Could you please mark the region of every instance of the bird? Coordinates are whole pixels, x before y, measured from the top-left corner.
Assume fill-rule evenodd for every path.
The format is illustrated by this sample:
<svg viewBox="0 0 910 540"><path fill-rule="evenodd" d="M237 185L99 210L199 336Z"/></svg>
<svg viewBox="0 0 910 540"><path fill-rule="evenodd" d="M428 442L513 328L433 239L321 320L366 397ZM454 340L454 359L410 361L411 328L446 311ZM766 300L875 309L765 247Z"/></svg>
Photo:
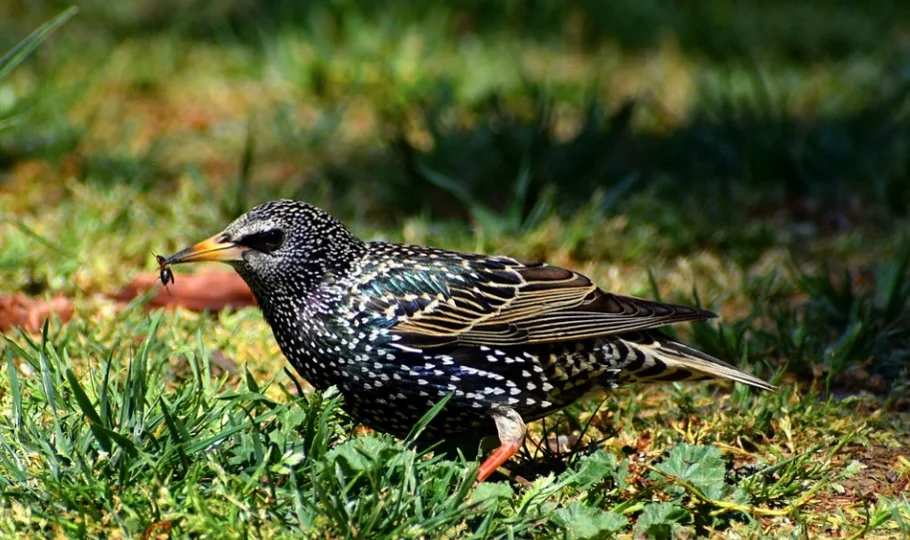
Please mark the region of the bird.
<svg viewBox="0 0 910 540"><path fill-rule="evenodd" d="M361 240L327 212L300 200L273 200L250 209L217 234L160 261L162 272L171 265L203 261L220 261L231 265L249 286L284 356L300 375L319 391L335 386L343 396L343 409L356 421L375 430L402 437L439 401L449 399L426 431L447 437L467 432L497 434L500 446L480 464L476 481L483 482L510 459L523 445L528 423L554 413L592 393L610 390L629 383L724 379L771 391L774 385L668 337L658 327L717 317L711 311L606 292L581 273L541 262L529 262L502 255L485 255L390 242Z"/></svg>

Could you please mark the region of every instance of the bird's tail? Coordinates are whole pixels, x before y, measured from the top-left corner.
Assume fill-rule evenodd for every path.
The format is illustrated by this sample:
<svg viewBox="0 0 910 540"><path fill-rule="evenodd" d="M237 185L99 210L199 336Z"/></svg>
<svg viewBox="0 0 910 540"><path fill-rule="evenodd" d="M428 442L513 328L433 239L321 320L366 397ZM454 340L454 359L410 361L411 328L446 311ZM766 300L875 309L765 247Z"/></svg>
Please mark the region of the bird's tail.
<svg viewBox="0 0 910 540"><path fill-rule="evenodd" d="M629 349L628 361L623 370L623 374L630 382L637 381L662 382L668 381L697 380L712 378L728 379L766 390L775 390L774 386L756 377L746 373L725 362L672 340L656 330L621 335L621 340Z"/></svg>

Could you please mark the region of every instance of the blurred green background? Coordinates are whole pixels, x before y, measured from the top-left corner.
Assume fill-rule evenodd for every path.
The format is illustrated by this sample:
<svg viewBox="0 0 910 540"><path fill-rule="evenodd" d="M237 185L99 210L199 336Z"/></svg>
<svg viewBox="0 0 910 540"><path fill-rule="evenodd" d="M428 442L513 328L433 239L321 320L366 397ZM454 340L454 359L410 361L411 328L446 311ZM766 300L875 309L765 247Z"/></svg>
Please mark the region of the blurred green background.
<svg viewBox="0 0 910 540"><path fill-rule="evenodd" d="M434 218L475 219L487 209L521 227L549 212L571 215L598 193L605 213L619 213L646 191L654 194L654 210L634 212L637 223L649 222L671 237L678 217L688 236L669 248L686 250L712 244L749 258L737 240L725 238L724 226L748 216L749 242L764 242L762 224L792 234L889 224L905 215L909 198L906 107L910 5L880 0L862 4L829 0L798 2L638 2L474 1L449 5L432 2L189 0L110 2L80 1L81 13L5 85L0 105L7 115L29 110L30 116L2 134L0 164L7 170L30 158L56 163L67 156L80 155L73 177L158 190L195 164L205 169L207 181L233 178L248 138L251 146L249 181L267 186L248 196L256 202L274 194L303 196L343 214L391 222L424 212ZM0 7L0 48L7 49L67 2L11 0Z"/></svg>

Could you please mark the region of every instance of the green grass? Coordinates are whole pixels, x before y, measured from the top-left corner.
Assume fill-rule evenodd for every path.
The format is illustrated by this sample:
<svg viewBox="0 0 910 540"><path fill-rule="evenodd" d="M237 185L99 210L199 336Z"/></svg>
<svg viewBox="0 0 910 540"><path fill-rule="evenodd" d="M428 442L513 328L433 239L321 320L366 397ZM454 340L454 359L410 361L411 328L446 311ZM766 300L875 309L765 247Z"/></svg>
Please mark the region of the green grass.
<svg viewBox="0 0 910 540"><path fill-rule="evenodd" d="M113 337L92 320L77 320L41 336L13 335L7 344L0 459L5 510L0 526L7 533L99 535L116 530L130 537L150 531L190 534L285 536L300 531L329 536L499 536L564 533L581 537L631 529L656 535L684 526L698 534L730 530L773 530L787 519L812 524L811 507L830 493L845 492L867 464L862 457L867 449L899 446L899 426L888 426L881 414L850 418L849 411L875 403L868 398L823 400L790 389L760 398L740 389L719 401L703 388L637 394L621 391L599 410L587 403L564 418L570 425L595 412L602 417L587 432L614 429L598 446L566 456L531 455L518 472L539 477L527 488L494 483L471 489L477 462L444 459L384 435L354 435L336 391L307 394L286 374L260 381L247 370L218 373L200 325L181 314L145 313L137 302L118 314ZM866 521L844 513L835 524L848 533L886 517L881 526L908 510L906 503L884 497L865 503ZM658 414L647 405L656 399L665 403ZM546 472L549 465L563 470L559 474Z"/></svg>
<svg viewBox="0 0 910 540"><path fill-rule="evenodd" d="M578 3L566 10L555 3L472 2L457 10L432 3L398 3L378 12L372 3L223 2L209 9L150 9L151 3L80 2L81 11L29 56L15 54L0 66L0 293L72 297L77 313L66 325L52 320L41 336L8 331L0 342L0 531L6 536L443 537L767 536L898 537L910 535L910 250L910 154L906 54L891 37L907 31L902 3L879 2L860 13L846 4L816 0L809 20L800 4L771 9L749 3L736 14L710 2L698 8L680 3ZM281 195L303 198L337 214L361 236L542 259L581 270L612 291L702 305L721 313L721 322L680 327L680 338L781 385L775 394L697 384L621 389L533 425L530 442L508 477L473 488L478 451L445 452L358 429L333 391L314 392L290 372L256 309L210 314L146 310L142 298L126 305L109 298L139 271L154 271L153 252L167 253L212 234L249 206ZM1 50L8 50L65 5L19 3L0 9Z"/></svg>

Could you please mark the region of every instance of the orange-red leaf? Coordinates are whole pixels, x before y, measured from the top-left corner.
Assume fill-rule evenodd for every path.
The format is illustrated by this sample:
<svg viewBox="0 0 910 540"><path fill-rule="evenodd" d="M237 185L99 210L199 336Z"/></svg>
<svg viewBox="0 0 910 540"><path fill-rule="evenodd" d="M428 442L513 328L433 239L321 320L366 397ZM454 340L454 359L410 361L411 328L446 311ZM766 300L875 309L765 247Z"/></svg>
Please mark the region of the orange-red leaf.
<svg viewBox="0 0 910 540"><path fill-rule="evenodd" d="M68 321L73 315L73 304L68 298L57 296L48 301L41 299L28 297L20 293L7 296L0 296L0 331L7 331L18 327L30 332L40 332L44 322L53 312L64 322Z"/></svg>
<svg viewBox="0 0 910 540"><path fill-rule="evenodd" d="M161 286L158 274L141 274L117 294L116 299L129 300L148 290L158 289L158 293L149 304L153 306L179 306L196 311L216 311L228 308L237 308L255 305L255 300L249 288L238 274L231 272L206 272L197 274L176 275L176 280L166 288Z"/></svg>

